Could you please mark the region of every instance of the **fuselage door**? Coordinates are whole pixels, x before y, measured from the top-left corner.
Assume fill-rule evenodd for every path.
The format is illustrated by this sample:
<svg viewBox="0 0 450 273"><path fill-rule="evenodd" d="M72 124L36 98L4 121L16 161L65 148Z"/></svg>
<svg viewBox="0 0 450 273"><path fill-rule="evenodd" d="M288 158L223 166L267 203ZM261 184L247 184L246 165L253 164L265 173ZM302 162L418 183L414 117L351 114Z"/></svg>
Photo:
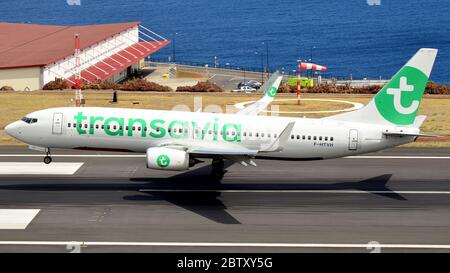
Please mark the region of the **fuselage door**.
<svg viewBox="0 0 450 273"><path fill-rule="evenodd" d="M358 130L354 129L351 129L349 132L349 150L357 150L358 148Z"/></svg>
<svg viewBox="0 0 450 273"><path fill-rule="evenodd" d="M62 128L63 118L63 114L61 113L54 113L53 119L52 132L53 134L60 135L62 134Z"/></svg>

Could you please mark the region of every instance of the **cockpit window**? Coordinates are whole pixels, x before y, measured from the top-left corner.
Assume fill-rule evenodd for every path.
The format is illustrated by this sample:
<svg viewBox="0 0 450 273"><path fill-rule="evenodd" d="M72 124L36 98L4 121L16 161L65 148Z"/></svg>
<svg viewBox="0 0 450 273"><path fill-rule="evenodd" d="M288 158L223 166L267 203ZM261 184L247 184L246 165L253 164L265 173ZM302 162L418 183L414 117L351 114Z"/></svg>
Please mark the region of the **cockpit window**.
<svg viewBox="0 0 450 273"><path fill-rule="evenodd" d="M37 123L38 121L39 120L35 118L23 117L21 120L29 124Z"/></svg>

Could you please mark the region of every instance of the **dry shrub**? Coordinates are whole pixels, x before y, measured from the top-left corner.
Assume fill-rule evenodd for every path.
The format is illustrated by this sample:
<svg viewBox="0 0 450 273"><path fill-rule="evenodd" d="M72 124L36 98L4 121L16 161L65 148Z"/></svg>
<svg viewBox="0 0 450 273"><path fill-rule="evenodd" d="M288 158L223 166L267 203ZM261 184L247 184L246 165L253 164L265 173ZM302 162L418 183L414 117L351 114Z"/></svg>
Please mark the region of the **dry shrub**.
<svg viewBox="0 0 450 273"><path fill-rule="evenodd" d="M192 86L180 86L175 90L178 92L223 92L223 89L219 86L213 83L208 81L203 81L205 82L198 82L196 85Z"/></svg>
<svg viewBox="0 0 450 273"><path fill-rule="evenodd" d="M97 80L99 81L90 82L92 83L83 82L82 87L82 89L102 90L108 90L110 89L115 90L119 89L120 85L111 81L112 80L107 80L101 81L103 80Z"/></svg>
<svg viewBox="0 0 450 273"><path fill-rule="evenodd" d="M348 85L341 85L337 86L329 84L323 84L321 85L317 85L311 88L302 88L301 91L303 93L320 93L343 94L376 94L383 86L378 85L374 85L361 87L352 87ZM433 94L450 95L450 86L429 82L426 87L425 92L427 94ZM296 86L280 86L278 93L296 93Z"/></svg>
<svg viewBox="0 0 450 273"><path fill-rule="evenodd" d="M292 88L286 85L281 85L283 86L279 86L277 93L290 93L295 92L296 89L295 88L293 92L292 89Z"/></svg>
<svg viewBox="0 0 450 273"><path fill-rule="evenodd" d="M68 89L69 87L66 81L67 80L65 80L61 78L57 78L53 81L51 81L46 84L43 86L43 90L59 90Z"/></svg>
<svg viewBox="0 0 450 273"><path fill-rule="evenodd" d="M0 89L0 91L14 91L14 89L10 86L2 86Z"/></svg>
<svg viewBox="0 0 450 273"><path fill-rule="evenodd" d="M450 86L442 84L437 84L430 81L427 84L425 92L428 94L437 94L450 95Z"/></svg>
<svg viewBox="0 0 450 273"><path fill-rule="evenodd" d="M142 78L136 78L129 80L120 84L118 89L120 90L129 91L153 91L166 92L171 91L171 87L161 85L153 82L150 82Z"/></svg>

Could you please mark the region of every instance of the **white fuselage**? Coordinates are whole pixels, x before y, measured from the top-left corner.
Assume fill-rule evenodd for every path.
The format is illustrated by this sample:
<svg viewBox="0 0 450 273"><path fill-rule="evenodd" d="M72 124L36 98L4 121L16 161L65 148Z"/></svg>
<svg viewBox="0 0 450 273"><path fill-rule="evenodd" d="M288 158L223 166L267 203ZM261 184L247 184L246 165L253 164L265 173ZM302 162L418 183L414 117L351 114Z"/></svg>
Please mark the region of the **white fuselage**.
<svg viewBox="0 0 450 273"><path fill-rule="evenodd" d="M18 139L31 145L49 148L116 150L124 150L145 153L148 148L162 146L167 143L174 145L197 146L226 149L246 148L252 150L261 150L272 145L290 122L294 121L295 125L287 142L281 151L260 153L258 157L279 159L306 160L334 158L375 151L414 141L414 137L386 137L382 132L386 127L370 124L322 119L299 118L264 116L247 116L231 114L129 109L89 107L83 108L67 107L47 109L32 113L26 116L38 120L34 122L17 121L6 128L8 133Z"/></svg>

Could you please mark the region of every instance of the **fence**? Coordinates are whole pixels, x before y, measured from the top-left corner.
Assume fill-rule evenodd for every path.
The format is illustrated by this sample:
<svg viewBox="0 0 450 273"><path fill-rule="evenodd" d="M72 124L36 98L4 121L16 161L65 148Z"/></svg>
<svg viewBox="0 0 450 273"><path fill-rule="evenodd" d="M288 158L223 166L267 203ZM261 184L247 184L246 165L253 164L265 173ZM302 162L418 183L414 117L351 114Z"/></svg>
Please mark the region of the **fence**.
<svg viewBox="0 0 450 273"><path fill-rule="evenodd" d="M248 72L265 73L272 73L276 70L267 69L266 67L259 67L241 66L231 65L225 64L225 65L217 63L216 64L212 63L203 62L185 61L177 59L176 64L190 66L199 67L206 68L204 67L212 68L234 70L237 72L242 71ZM323 80L344 81L355 81L359 80L364 81L385 81L380 77L364 77L359 79L352 77L352 75L345 76L339 75L335 75L331 73L327 72L318 72L313 74L313 78L317 78L317 76L321 76ZM152 63L160 63L169 64L168 60L165 58L156 58L152 57L146 60L146 66L148 66ZM288 76L297 76L296 72L289 70L279 70L284 74Z"/></svg>

